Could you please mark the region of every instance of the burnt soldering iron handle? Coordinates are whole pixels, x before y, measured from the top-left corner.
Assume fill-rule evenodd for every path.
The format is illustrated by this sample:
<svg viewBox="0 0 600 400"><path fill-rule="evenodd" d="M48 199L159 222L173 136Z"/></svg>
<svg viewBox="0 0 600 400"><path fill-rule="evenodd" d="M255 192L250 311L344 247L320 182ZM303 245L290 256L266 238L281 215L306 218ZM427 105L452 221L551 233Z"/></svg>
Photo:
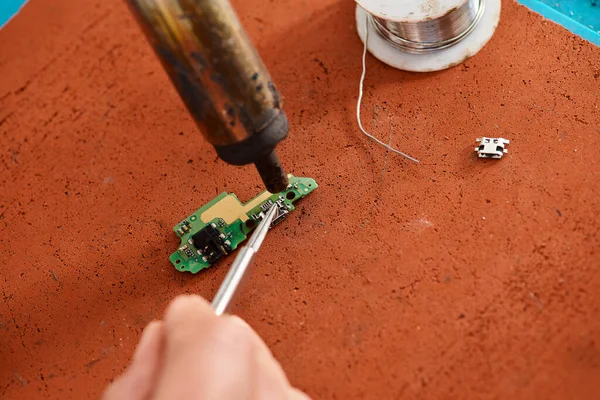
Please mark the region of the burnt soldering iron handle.
<svg viewBox="0 0 600 400"><path fill-rule="evenodd" d="M267 70L227 0L127 0L133 13L179 94L203 135L215 148L220 158L229 163L236 165L255 164L267 189L272 193L284 191L288 184L288 179L274 151L277 144L286 137L289 129L287 118L281 107L281 98Z"/></svg>

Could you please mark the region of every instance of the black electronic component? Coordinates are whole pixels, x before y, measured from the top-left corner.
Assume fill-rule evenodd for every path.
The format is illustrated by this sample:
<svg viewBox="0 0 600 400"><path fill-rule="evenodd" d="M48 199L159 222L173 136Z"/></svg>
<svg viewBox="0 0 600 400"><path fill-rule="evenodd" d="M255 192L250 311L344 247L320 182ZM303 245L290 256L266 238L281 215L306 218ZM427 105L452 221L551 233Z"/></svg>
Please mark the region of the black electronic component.
<svg viewBox="0 0 600 400"><path fill-rule="evenodd" d="M207 262L212 263L219 259L222 256L228 254L229 250L229 246L225 242L223 236L213 223L207 226L191 237L191 240L194 246L201 251Z"/></svg>

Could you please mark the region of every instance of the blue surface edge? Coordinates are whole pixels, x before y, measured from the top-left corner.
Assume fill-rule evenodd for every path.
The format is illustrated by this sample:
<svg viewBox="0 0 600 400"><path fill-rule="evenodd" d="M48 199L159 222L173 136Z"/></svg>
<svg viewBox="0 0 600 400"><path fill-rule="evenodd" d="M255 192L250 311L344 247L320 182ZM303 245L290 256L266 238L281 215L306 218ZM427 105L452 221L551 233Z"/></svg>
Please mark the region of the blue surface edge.
<svg viewBox="0 0 600 400"><path fill-rule="evenodd" d="M571 19L567 16L543 3L538 0L517 0L523 5L550 20L561 25L570 31L588 41L600 47L600 35L593 30Z"/></svg>
<svg viewBox="0 0 600 400"><path fill-rule="evenodd" d="M26 4L28 0L0 0L0 30L13 18L17 15L22 8Z"/></svg>

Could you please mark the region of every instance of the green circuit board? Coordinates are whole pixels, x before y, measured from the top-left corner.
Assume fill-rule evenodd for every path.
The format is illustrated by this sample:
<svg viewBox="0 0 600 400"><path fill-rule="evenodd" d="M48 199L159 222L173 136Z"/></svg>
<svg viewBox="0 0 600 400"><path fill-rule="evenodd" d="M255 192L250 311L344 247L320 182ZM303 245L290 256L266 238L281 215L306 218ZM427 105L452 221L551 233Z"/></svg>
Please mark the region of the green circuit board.
<svg viewBox="0 0 600 400"><path fill-rule="evenodd" d="M170 260L178 271L196 273L211 266L220 258L234 251L248 236L263 218L265 212L274 206L278 208L271 226L275 226L285 219L295 208L293 203L309 194L319 186L313 179L289 175L289 185L286 190L275 194L265 191L261 193L245 204L241 203L235 194L223 192L204 206L176 225L173 229L182 241L179 248L170 256Z"/></svg>

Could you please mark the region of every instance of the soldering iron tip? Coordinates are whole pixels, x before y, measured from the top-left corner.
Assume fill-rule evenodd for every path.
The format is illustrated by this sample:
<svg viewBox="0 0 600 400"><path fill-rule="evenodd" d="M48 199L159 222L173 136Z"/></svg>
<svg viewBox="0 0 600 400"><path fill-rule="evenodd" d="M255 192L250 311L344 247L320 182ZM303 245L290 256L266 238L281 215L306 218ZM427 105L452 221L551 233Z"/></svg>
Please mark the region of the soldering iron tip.
<svg viewBox="0 0 600 400"><path fill-rule="evenodd" d="M285 190L289 186L289 181L287 175L280 162L275 152L274 151L267 155L255 161L255 165L267 190L271 193L278 193Z"/></svg>

